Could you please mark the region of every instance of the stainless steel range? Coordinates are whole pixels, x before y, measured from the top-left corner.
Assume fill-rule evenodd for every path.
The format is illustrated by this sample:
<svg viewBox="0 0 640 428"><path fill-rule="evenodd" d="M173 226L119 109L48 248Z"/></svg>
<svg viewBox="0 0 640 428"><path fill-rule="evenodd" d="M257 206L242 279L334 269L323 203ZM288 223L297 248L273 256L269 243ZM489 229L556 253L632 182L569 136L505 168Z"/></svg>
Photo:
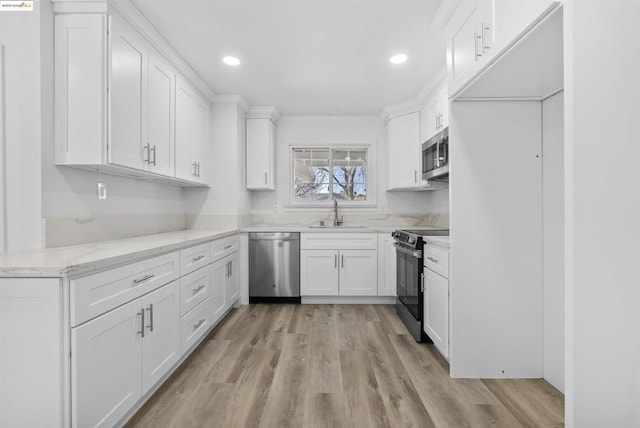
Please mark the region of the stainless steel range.
<svg viewBox="0 0 640 428"><path fill-rule="evenodd" d="M424 243L423 236L449 236L449 230L397 230L392 233L396 250L397 267L396 282L397 291L396 308L398 314L411 334L417 342L430 341L423 329L423 295L424 291L423 276L423 249Z"/></svg>

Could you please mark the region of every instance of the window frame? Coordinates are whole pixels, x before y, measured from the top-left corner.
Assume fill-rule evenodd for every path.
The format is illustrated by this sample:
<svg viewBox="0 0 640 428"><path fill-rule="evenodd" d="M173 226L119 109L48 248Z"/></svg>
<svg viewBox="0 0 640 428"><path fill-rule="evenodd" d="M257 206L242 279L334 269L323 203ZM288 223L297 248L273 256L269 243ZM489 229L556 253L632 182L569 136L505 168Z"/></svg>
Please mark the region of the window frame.
<svg viewBox="0 0 640 428"><path fill-rule="evenodd" d="M339 206L344 207L358 209L367 209L376 208L376 178L373 172L372 166L376 165L375 160L375 145L369 142L363 143L349 142L351 143L318 143L314 144L292 143L288 145L288 155L289 159L288 168L288 201L284 208L328 208L333 207L334 202L333 193L331 193L331 197L325 200L311 201L298 201L295 199L294 182L294 149L311 150L328 150L332 152L337 150L354 151L359 150L366 151L367 157L367 192L365 201L355 201L338 199Z"/></svg>

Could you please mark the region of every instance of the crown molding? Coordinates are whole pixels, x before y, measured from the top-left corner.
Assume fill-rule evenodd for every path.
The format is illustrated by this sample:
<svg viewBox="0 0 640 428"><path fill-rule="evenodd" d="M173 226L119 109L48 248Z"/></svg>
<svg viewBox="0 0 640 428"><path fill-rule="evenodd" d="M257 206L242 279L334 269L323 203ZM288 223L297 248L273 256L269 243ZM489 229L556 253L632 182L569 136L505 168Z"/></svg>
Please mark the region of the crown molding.
<svg viewBox="0 0 640 428"><path fill-rule="evenodd" d="M237 105L246 113L250 108L249 104L242 94L216 94L213 100L213 105L233 104Z"/></svg>
<svg viewBox="0 0 640 428"><path fill-rule="evenodd" d="M280 117L280 114L276 106L251 106L247 113L247 119L270 119L276 124Z"/></svg>

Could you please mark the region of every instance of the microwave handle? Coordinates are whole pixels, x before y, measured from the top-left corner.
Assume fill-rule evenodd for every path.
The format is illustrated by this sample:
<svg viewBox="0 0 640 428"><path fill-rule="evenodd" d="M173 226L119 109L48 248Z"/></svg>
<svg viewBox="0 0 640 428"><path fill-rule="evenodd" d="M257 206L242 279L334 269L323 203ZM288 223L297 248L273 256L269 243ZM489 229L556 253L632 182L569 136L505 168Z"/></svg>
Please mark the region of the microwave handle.
<svg viewBox="0 0 640 428"><path fill-rule="evenodd" d="M439 141L434 145L436 146L435 161L435 168L439 168L440 166L440 151L441 141Z"/></svg>

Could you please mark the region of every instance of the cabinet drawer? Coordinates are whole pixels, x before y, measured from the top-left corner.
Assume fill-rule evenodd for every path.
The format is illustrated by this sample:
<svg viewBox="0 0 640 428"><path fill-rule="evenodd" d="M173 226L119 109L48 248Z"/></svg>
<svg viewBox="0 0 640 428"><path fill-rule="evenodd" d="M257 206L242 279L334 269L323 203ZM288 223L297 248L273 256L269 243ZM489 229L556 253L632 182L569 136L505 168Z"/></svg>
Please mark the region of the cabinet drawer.
<svg viewBox="0 0 640 428"><path fill-rule="evenodd" d="M236 235L230 237L217 240L210 243L211 247L211 261L215 261L220 259L239 250L239 237Z"/></svg>
<svg viewBox="0 0 640 428"><path fill-rule="evenodd" d="M209 267L205 267L189 274L180 279L180 297L181 315L185 314L210 295L211 279Z"/></svg>
<svg viewBox="0 0 640 428"><path fill-rule="evenodd" d="M71 317L71 325L75 326L147 293L178 278L179 274L179 256L177 251L116 268L70 281Z"/></svg>
<svg viewBox="0 0 640 428"><path fill-rule="evenodd" d="M449 252L447 249L433 245L424 245L424 266L446 278L449 276Z"/></svg>
<svg viewBox="0 0 640 428"><path fill-rule="evenodd" d="M377 250L377 233L328 233L301 233L301 249L310 250L322 250L326 249L341 250L343 249L348 250L368 249Z"/></svg>
<svg viewBox="0 0 640 428"><path fill-rule="evenodd" d="M211 262L210 247L209 242L204 244L198 245L180 250L180 274L183 276L195 271Z"/></svg>
<svg viewBox="0 0 640 428"><path fill-rule="evenodd" d="M207 298L199 304L191 311L181 318L181 351L183 355L198 342L209 329L211 325L211 309L210 298Z"/></svg>

